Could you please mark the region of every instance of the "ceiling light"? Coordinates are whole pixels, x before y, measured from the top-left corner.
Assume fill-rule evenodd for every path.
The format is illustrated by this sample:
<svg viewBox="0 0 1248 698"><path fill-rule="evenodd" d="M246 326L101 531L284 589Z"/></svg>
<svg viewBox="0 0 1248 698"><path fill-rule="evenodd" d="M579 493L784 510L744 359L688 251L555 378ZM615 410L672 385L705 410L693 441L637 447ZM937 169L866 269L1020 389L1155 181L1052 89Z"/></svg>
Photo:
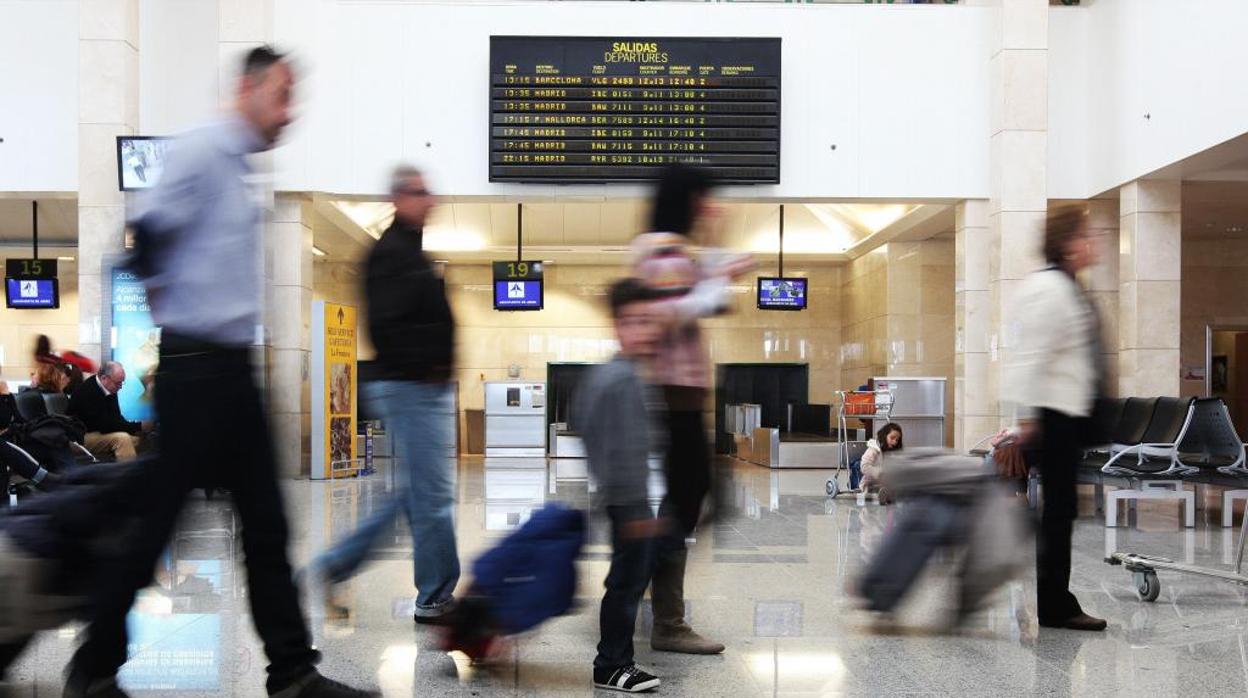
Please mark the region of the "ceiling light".
<svg viewBox="0 0 1248 698"><path fill-rule="evenodd" d="M482 235L475 231L459 229L446 226L425 226L422 244L425 250L433 252L468 251L478 251L486 248L486 242Z"/></svg>
<svg viewBox="0 0 1248 698"><path fill-rule="evenodd" d="M57 256L57 260L61 262L74 262L75 258L72 256Z"/></svg>
<svg viewBox="0 0 1248 698"><path fill-rule="evenodd" d="M315 256L322 257L326 256L326 252L315 246L312 247L312 252Z"/></svg>
<svg viewBox="0 0 1248 698"><path fill-rule="evenodd" d="M434 258L433 263L438 264L449 264L449 260L445 259L435 259Z"/></svg>
<svg viewBox="0 0 1248 698"><path fill-rule="evenodd" d="M554 260L542 260L541 263L545 265L555 264Z"/></svg>

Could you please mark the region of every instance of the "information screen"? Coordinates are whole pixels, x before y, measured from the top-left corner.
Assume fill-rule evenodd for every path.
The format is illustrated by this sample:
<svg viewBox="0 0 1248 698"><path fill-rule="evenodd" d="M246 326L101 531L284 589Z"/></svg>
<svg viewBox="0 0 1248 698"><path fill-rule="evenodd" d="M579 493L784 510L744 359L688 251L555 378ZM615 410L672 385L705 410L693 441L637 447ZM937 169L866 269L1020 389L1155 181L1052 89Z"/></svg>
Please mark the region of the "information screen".
<svg viewBox="0 0 1248 698"><path fill-rule="evenodd" d="M8 277L6 281L6 306L15 309L53 309L59 307L59 297L56 279L22 279Z"/></svg>
<svg viewBox="0 0 1248 698"><path fill-rule="evenodd" d="M59 298L57 278L58 270L58 261L54 259L22 258L9 258L5 264L6 290L6 306L15 309L53 309L59 307Z"/></svg>
<svg viewBox="0 0 1248 698"><path fill-rule="evenodd" d="M704 167L725 183L779 183L780 170L780 38L519 37L495 36L491 38L491 96L490 182L609 182L652 179L668 163L683 162Z"/></svg>
<svg viewBox="0 0 1248 698"><path fill-rule="evenodd" d="M542 310L544 301L543 276L543 263L538 261L493 262L494 306L495 310Z"/></svg>
<svg viewBox="0 0 1248 698"><path fill-rule="evenodd" d="M117 156L119 187L123 191L133 191L151 188L157 183L163 173L170 139L163 137L141 136L117 136Z"/></svg>
<svg viewBox="0 0 1248 698"><path fill-rule="evenodd" d="M759 277L758 282L758 308L765 310L804 310L807 306L807 279L803 278L781 277Z"/></svg>

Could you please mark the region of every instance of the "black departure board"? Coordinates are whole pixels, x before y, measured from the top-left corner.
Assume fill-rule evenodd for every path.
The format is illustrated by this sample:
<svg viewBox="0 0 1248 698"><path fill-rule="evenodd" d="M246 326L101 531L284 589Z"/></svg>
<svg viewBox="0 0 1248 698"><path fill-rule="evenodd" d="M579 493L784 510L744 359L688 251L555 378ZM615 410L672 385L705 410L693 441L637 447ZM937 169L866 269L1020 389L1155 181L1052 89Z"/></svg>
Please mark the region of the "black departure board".
<svg viewBox="0 0 1248 698"><path fill-rule="evenodd" d="M489 179L493 182L534 182L601 183L652 179L668 163L683 162L705 167L724 183L778 183L780 174L780 119L781 41L777 38L688 38L492 36L491 41Z"/></svg>

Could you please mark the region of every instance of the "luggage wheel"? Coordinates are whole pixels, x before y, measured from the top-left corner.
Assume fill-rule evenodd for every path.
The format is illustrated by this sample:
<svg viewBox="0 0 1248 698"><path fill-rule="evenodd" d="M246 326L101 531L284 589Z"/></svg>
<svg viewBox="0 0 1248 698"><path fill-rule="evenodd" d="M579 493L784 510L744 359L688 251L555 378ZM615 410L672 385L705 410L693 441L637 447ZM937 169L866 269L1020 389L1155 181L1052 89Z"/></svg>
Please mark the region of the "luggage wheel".
<svg viewBox="0 0 1248 698"><path fill-rule="evenodd" d="M1160 591L1160 583L1157 575L1155 571L1150 569L1141 569L1133 572L1133 576L1136 592L1140 600L1147 602L1153 602L1158 598Z"/></svg>

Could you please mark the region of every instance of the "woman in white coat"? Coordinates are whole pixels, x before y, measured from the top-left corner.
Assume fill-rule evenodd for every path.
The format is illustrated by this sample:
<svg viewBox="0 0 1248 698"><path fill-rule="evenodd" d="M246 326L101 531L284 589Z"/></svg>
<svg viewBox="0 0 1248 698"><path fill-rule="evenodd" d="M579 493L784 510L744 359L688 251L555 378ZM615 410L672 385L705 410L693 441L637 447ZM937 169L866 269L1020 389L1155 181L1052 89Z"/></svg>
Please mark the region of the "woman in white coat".
<svg viewBox="0 0 1248 698"><path fill-rule="evenodd" d="M1106 621L1085 614L1070 589L1072 524L1077 515L1076 472L1081 452L1092 440L1092 414L1096 399L1104 393L1101 328L1096 308L1076 275L1099 261L1098 240L1089 232L1085 212L1072 206L1054 212L1047 220L1043 248L1048 268L1031 274L1022 285L1016 310L1019 333L1013 384L1024 444L1038 451L1043 485L1042 515L1037 540L1037 584L1039 624L1043 627L1098 631L1106 628Z"/></svg>

